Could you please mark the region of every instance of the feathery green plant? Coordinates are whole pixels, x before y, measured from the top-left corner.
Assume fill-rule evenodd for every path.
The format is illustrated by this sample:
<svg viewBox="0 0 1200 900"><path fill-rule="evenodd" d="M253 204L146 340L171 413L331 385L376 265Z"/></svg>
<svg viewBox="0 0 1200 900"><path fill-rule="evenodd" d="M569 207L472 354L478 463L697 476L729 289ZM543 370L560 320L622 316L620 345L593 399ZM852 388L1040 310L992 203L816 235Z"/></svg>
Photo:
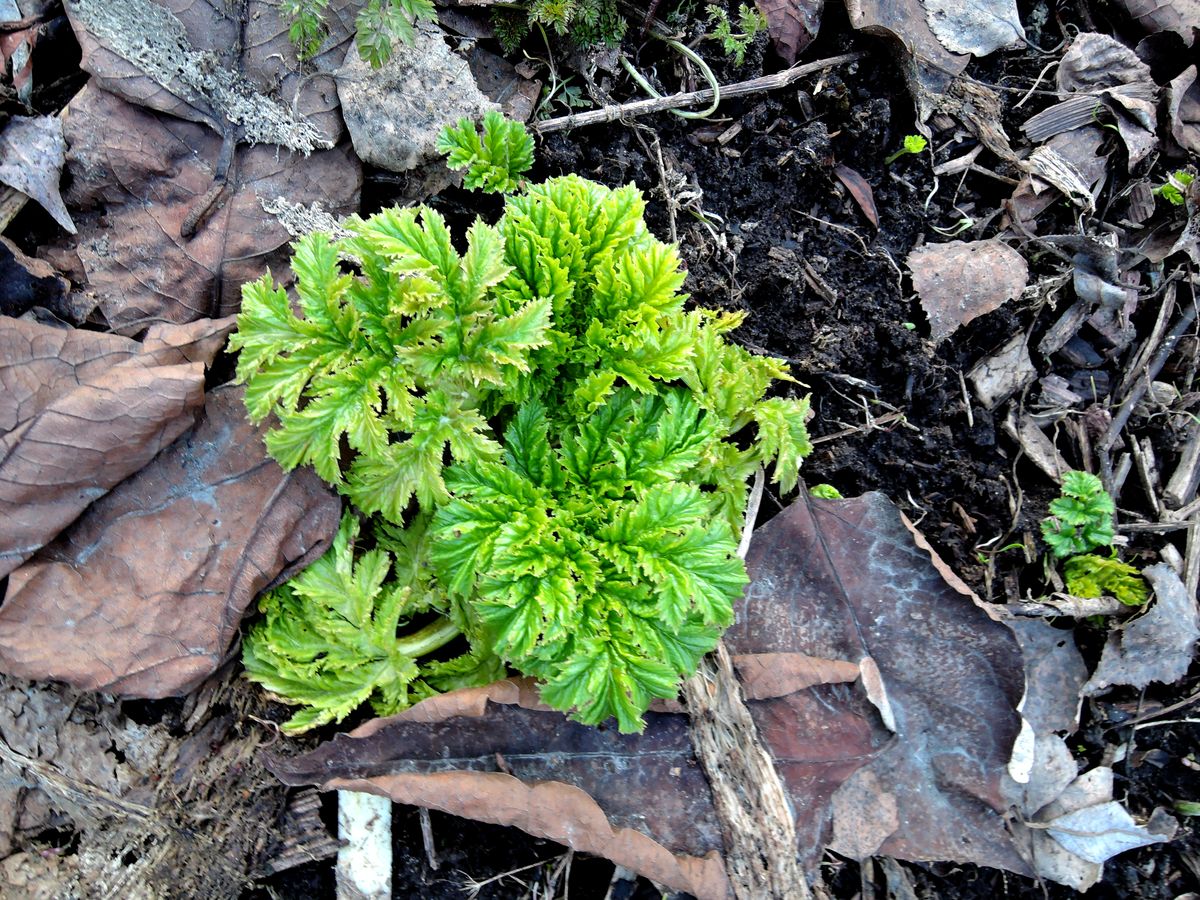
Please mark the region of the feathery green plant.
<svg viewBox="0 0 1200 900"><path fill-rule="evenodd" d="M743 317L685 308L678 252L650 235L643 218L644 200L634 186L612 189L570 174L511 193L495 227L476 220L459 255L442 218L427 208L391 210L345 223L349 236L308 235L295 243L296 306L267 276L245 286L238 331L231 340L251 419L275 418L266 447L285 469L309 463L372 521L374 547L354 548L358 525L353 513L321 562L261 601L266 614L247 638L247 673L282 697L305 707L291 725L297 730L341 718L369 697L378 712L392 711L435 690L495 679L498 659L542 681L545 701L591 724L616 715L621 730L640 730L642 714L654 697L670 697L728 625L747 575L735 550L750 475L773 462L775 480L785 492L796 487L799 462L811 449L805 426L808 401L764 397L772 382L789 377L782 361L753 355L724 338ZM441 139L469 171L480 159L479 186L518 185L529 139L520 127L489 116L481 139L462 124ZM471 650L450 663L417 663L416 657L462 632ZM414 616L431 620L413 634Z"/></svg>
<svg viewBox="0 0 1200 900"><path fill-rule="evenodd" d="M738 31L734 31L728 13L721 7L711 4L706 7L709 25L712 29L712 38L720 42L725 55L732 58L735 66L739 67L743 65L746 52L758 34L767 29L768 25L766 18L754 6L741 3L738 10Z"/></svg>
<svg viewBox="0 0 1200 900"><path fill-rule="evenodd" d="M466 169L463 186L485 192L506 194L517 191L522 177L533 165L533 140L521 123L504 119L503 115L493 110L485 114L482 135L470 120L463 117L456 126L444 129L439 136L436 146L437 152L447 156L447 166L454 170Z"/></svg>
<svg viewBox="0 0 1200 900"><path fill-rule="evenodd" d="M1105 595L1112 596L1127 605L1136 606L1145 603L1149 595L1147 583L1136 568L1115 558L1091 554L1084 554L1069 558L1064 565L1064 573L1068 592L1074 596L1085 598L1098 598Z"/></svg>

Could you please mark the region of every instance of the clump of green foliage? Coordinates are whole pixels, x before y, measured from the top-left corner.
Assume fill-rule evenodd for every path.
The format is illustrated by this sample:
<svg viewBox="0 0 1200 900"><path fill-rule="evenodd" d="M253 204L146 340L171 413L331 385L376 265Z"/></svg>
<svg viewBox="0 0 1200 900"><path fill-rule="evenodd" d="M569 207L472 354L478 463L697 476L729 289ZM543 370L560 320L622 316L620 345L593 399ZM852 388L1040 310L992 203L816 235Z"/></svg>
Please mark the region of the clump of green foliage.
<svg viewBox="0 0 1200 900"><path fill-rule="evenodd" d="M1098 477L1084 471L1070 471L1064 476L1060 497L1051 502L1048 515L1041 524L1043 536L1055 557L1066 560L1063 568L1067 589L1072 595L1085 598L1111 596L1128 605L1141 605L1149 596L1147 584L1136 568L1120 561L1116 556L1103 556L1089 552L1099 548L1112 547L1115 535L1113 515L1116 506Z"/></svg>
<svg viewBox="0 0 1200 900"><path fill-rule="evenodd" d="M436 12L432 0L370 0L357 15L355 41L361 58L374 68L383 66L392 55L394 42L411 45L415 37L414 21L419 20L436 21ZM309 59L317 54L329 33L324 17L329 0L281 0L281 13L290 20L289 37L300 59Z"/></svg>
<svg viewBox="0 0 1200 900"><path fill-rule="evenodd" d="M1154 188L1152 192L1155 196L1161 197L1174 206L1183 206L1185 202L1185 197L1187 190L1194 180L1194 176L1186 170L1177 170L1171 174L1164 183Z"/></svg>
<svg viewBox="0 0 1200 900"><path fill-rule="evenodd" d="M559 35L566 36L579 47L601 46L616 47L627 32L627 22L616 0L531 0L523 9L495 9L492 20L495 33L506 53L514 52L529 33L535 28L548 29Z"/></svg>
<svg viewBox="0 0 1200 900"><path fill-rule="evenodd" d="M885 160L885 165L892 165L896 160L905 155L918 155L924 152L928 145L927 139L918 134L914 134L905 136L901 148L889 156Z"/></svg>
<svg viewBox="0 0 1200 900"><path fill-rule="evenodd" d="M533 139L520 123L507 120L498 111L490 111L485 115L482 136L471 121L463 117L456 126L443 129L436 146L437 152L448 156L447 165L454 170L466 169L463 186L489 193L511 193L519 189L521 176L533 165Z"/></svg>
<svg viewBox="0 0 1200 900"><path fill-rule="evenodd" d="M712 38L720 42L725 55L732 58L735 66L743 65L746 51L758 35L767 28L767 20L755 7L742 3L738 10L738 30L735 31L727 13L724 8L710 4L706 8Z"/></svg>
<svg viewBox="0 0 1200 900"><path fill-rule="evenodd" d="M1084 471L1070 471L1064 475L1060 497L1051 502L1048 516L1041 524L1042 535L1054 555L1060 559L1077 554L1087 553L1097 548L1111 546L1115 537L1113 518L1115 505L1098 477Z"/></svg>
<svg viewBox="0 0 1200 900"><path fill-rule="evenodd" d="M265 615L246 640L248 675L303 709L286 727L294 731L341 719L368 698L379 712L394 711L438 689L494 680L504 663L541 681L545 701L591 724L615 716L622 731L640 730L642 714L654 697L671 697L728 625L747 576L735 548L750 475L769 463L782 490L795 488L800 461L811 449L805 426L808 401L765 397L772 382L789 377L782 361L754 355L725 339L742 316L686 308L678 252L648 232L641 192L566 175L510 193L498 223L471 225L460 255L442 218L429 208L394 210L346 222L347 237L312 234L294 244L295 302L267 276L245 286L235 347L248 413L256 422L274 416L266 447L285 469L309 463L356 506L323 561L260 601ZM461 125L442 134L442 143L469 170L480 159L479 186L519 185L527 134L490 117L481 136ZM447 663L417 660L461 633L469 650ZM357 547L358 515L370 517L370 536Z"/></svg>
<svg viewBox="0 0 1200 900"><path fill-rule="evenodd" d="M1137 569L1115 558L1091 554L1084 554L1069 558L1064 565L1064 573L1068 590L1074 597L1097 598L1105 595L1114 597L1126 605L1136 606L1145 603L1149 595L1148 586Z"/></svg>

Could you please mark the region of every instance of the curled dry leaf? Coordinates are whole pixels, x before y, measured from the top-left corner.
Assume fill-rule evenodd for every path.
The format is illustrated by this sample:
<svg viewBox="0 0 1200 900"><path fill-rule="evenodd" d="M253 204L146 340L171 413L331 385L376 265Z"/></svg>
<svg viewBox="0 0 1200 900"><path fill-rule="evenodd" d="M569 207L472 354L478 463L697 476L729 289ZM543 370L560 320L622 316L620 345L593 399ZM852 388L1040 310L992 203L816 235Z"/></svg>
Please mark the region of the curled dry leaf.
<svg viewBox="0 0 1200 900"><path fill-rule="evenodd" d="M1168 111L1172 136L1185 153L1200 154L1200 80L1197 76L1197 66L1193 65L1187 68L1169 84L1168 91L1169 96Z"/></svg>
<svg viewBox="0 0 1200 900"><path fill-rule="evenodd" d="M769 34L777 53L786 65L794 64L799 55L814 39L820 27L824 6L824 0L756 0L755 4L767 21Z"/></svg>
<svg viewBox="0 0 1200 900"><path fill-rule="evenodd" d="M897 509L878 493L847 501L813 501L804 497L757 532L746 559L753 581L725 640L748 687L750 711L794 804L801 860L814 867L832 835L844 850L883 853L910 859L953 859L1029 872L1008 839L1003 818L1002 776L1021 723L1015 707L1023 691L1020 652L1010 632L944 581L904 527ZM580 726L539 704L531 684L511 681L431 699L389 719L376 720L296 758L273 758L269 765L286 783L371 791L397 800L518 827L612 859L674 888L705 897L726 897L729 890L719 855L724 850L709 791L691 750L686 719L678 713L652 710L642 736ZM894 717L895 731L888 731L861 683L848 680L872 663ZM895 809L882 820L878 808Z"/></svg>
<svg viewBox="0 0 1200 900"><path fill-rule="evenodd" d="M951 52L984 56L1001 49L1023 44L1025 37L1015 0L924 0L929 27L940 42Z"/></svg>
<svg viewBox="0 0 1200 900"><path fill-rule="evenodd" d="M340 502L307 468L285 474L267 457L261 438L267 423L255 428L246 421L241 390L222 388L208 395L199 425L96 503L67 531L9 576L7 597L0 611L0 670L26 678L60 680L84 688L133 696L162 697L186 693L219 666L236 636L242 613L261 589L318 556L326 548L338 523Z"/></svg>
<svg viewBox="0 0 1200 900"><path fill-rule="evenodd" d="M284 265L289 234L277 220L264 214L258 197L305 202L321 201L333 215L347 215L357 202L362 168L344 147L305 156L269 145L237 150L226 184L205 218L194 220L213 187L222 140L204 126L149 112L90 85L70 102L66 124L69 143L68 168L73 178L67 200L81 209L79 241L74 248L86 274L87 288L114 329L133 334L158 321L185 322L237 313L242 283L261 275L270 264ZM185 235L190 218L196 229L192 237Z"/></svg>
<svg viewBox="0 0 1200 900"><path fill-rule="evenodd" d="M301 68L288 37L289 21L280 3L256 0L230 4L217 0L107 0L103 3L69 0L65 6L83 52L82 68L94 76L95 84L135 104L205 125L223 133L227 126L235 126L249 143L275 143L303 153L336 144L342 128L333 81L316 73L329 73L340 64L354 33L354 18L358 5L352 0L332 0L322 11L330 32L319 54Z"/></svg>
<svg viewBox="0 0 1200 900"><path fill-rule="evenodd" d="M62 121L58 117L46 116L34 118L13 116L0 134L0 182L14 188L39 203L63 229L72 234L77 230L59 194L59 185L65 158L65 147Z"/></svg>
<svg viewBox="0 0 1200 900"><path fill-rule="evenodd" d="M907 263L922 306L930 320L932 341L939 343L960 327L1018 297L1028 284L1028 266L1021 254L999 239L970 242L955 241L921 247L910 253Z"/></svg>
<svg viewBox="0 0 1200 900"><path fill-rule="evenodd" d="M845 187L870 223L874 228L879 228L879 218L871 186L862 175L855 170L847 166L839 164L834 167L834 174Z"/></svg>
<svg viewBox="0 0 1200 900"><path fill-rule="evenodd" d="M1085 695L1099 694L1115 685L1127 685L1142 689L1152 682L1173 683L1185 675L1191 662L1193 649L1200 635L1195 597L1191 596L1176 572L1163 562L1144 569L1142 574L1151 583L1155 598L1146 612L1110 634L1098 667L1082 690Z"/></svg>
<svg viewBox="0 0 1200 900"><path fill-rule="evenodd" d="M1200 0L1116 0L1116 5L1122 8L1149 33L1174 32L1190 45L1194 38L1194 30L1200 26Z"/></svg>
<svg viewBox="0 0 1200 900"><path fill-rule="evenodd" d="M235 325L234 319L200 321L190 326L154 326L145 345L116 335L51 327L10 318L0 318L0 574L8 574L80 515L89 504L144 465L193 425L193 413L203 405L204 370Z"/></svg>
<svg viewBox="0 0 1200 900"><path fill-rule="evenodd" d="M70 284L45 261L27 256L7 238L0 236L0 315L17 317L36 307L47 310L64 321L81 322L91 310L79 305L69 293Z"/></svg>
<svg viewBox="0 0 1200 900"><path fill-rule="evenodd" d="M970 59L970 55L957 53L946 48L930 28L922 0L845 0L852 26L856 29L888 38L900 43L919 71L923 69L930 78L934 73L943 73L943 77L957 75L965 69Z"/></svg>

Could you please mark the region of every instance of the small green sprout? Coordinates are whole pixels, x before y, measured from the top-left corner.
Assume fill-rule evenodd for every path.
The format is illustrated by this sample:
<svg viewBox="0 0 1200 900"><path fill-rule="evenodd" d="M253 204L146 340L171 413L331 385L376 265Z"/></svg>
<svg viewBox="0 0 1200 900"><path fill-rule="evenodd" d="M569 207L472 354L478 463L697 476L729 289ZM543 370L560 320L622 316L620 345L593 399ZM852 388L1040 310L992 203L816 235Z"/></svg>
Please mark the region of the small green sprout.
<svg viewBox="0 0 1200 900"><path fill-rule="evenodd" d="M909 154L918 155L924 152L928 145L927 139L918 134L913 134L905 136L901 149L889 156L885 161L885 165L890 165L902 156Z"/></svg>
<svg viewBox="0 0 1200 900"><path fill-rule="evenodd" d="M738 26L741 31L735 32L725 10L715 5L707 5L708 21L712 29L712 38L719 41L726 56L732 58L735 66L740 67L744 62L745 53L757 35L767 28L767 19L755 8L744 3L739 6L738 15Z"/></svg>
<svg viewBox="0 0 1200 900"><path fill-rule="evenodd" d="M1064 565L1064 574L1069 594L1084 598L1098 598L1105 595L1114 597L1125 605L1139 606L1145 603L1149 596L1148 586L1136 568L1115 558L1089 554L1069 558Z"/></svg>
<svg viewBox="0 0 1200 900"><path fill-rule="evenodd" d="M1183 206L1185 202L1185 193L1194 180L1194 176L1185 170L1177 170L1168 176L1167 180L1162 184L1154 188L1152 192L1155 196L1161 197L1174 206Z"/></svg>
<svg viewBox="0 0 1200 900"><path fill-rule="evenodd" d="M810 496L821 499L844 499L843 496L837 488L830 484L824 483L812 486L809 490Z"/></svg>
<svg viewBox="0 0 1200 900"><path fill-rule="evenodd" d="M1064 477L1060 497L1050 503L1049 516L1040 523L1043 536L1055 556L1060 559L1077 554L1089 552L1097 548L1111 546L1114 538L1113 516L1115 504L1097 476L1081 471L1069 471Z"/></svg>

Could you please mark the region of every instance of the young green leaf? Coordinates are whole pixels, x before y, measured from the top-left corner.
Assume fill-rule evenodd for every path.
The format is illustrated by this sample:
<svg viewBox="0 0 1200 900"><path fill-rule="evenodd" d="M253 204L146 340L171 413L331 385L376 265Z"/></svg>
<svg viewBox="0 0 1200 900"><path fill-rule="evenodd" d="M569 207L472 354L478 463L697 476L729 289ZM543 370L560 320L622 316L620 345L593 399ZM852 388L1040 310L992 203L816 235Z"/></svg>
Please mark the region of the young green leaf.
<svg viewBox="0 0 1200 900"><path fill-rule="evenodd" d="M1064 565L1064 573L1068 590L1072 595L1085 598L1097 598L1105 595L1114 597L1126 605L1137 606L1145 603L1149 596L1149 588L1137 569L1114 558L1087 554L1071 557Z"/></svg>
<svg viewBox="0 0 1200 900"><path fill-rule="evenodd" d="M482 137L471 121L463 117L456 126L447 126L439 135L436 147L437 152L448 156L447 165L454 170L467 169L463 184L468 188L491 193L511 193L519 187L523 174L533 166L533 139L521 123L509 120L496 111L490 111L484 115Z"/></svg>
<svg viewBox="0 0 1200 900"><path fill-rule="evenodd" d="M389 554L380 549L354 554L360 525L356 514L346 513L330 550L300 575L263 596L259 607L265 615L246 635L243 659L249 677L290 703L304 707L283 726L284 731L298 733L332 721L339 722L368 699L379 715L389 715L436 691L448 682L481 684L493 679L500 663L489 654L472 655L423 667L417 660L460 636L460 629L450 620L437 615L430 623L401 637L396 632L415 615L429 611L429 599L413 592L408 584L388 580Z"/></svg>
<svg viewBox="0 0 1200 900"><path fill-rule="evenodd" d="M1099 477L1081 471L1070 471L1064 476L1061 496L1050 503L1048 517L1041 522L1043 536L1055 556L1061 558L1111 545L1114 538L1113 515L1115 508L1112 498L1104 489Z"/></svg>

